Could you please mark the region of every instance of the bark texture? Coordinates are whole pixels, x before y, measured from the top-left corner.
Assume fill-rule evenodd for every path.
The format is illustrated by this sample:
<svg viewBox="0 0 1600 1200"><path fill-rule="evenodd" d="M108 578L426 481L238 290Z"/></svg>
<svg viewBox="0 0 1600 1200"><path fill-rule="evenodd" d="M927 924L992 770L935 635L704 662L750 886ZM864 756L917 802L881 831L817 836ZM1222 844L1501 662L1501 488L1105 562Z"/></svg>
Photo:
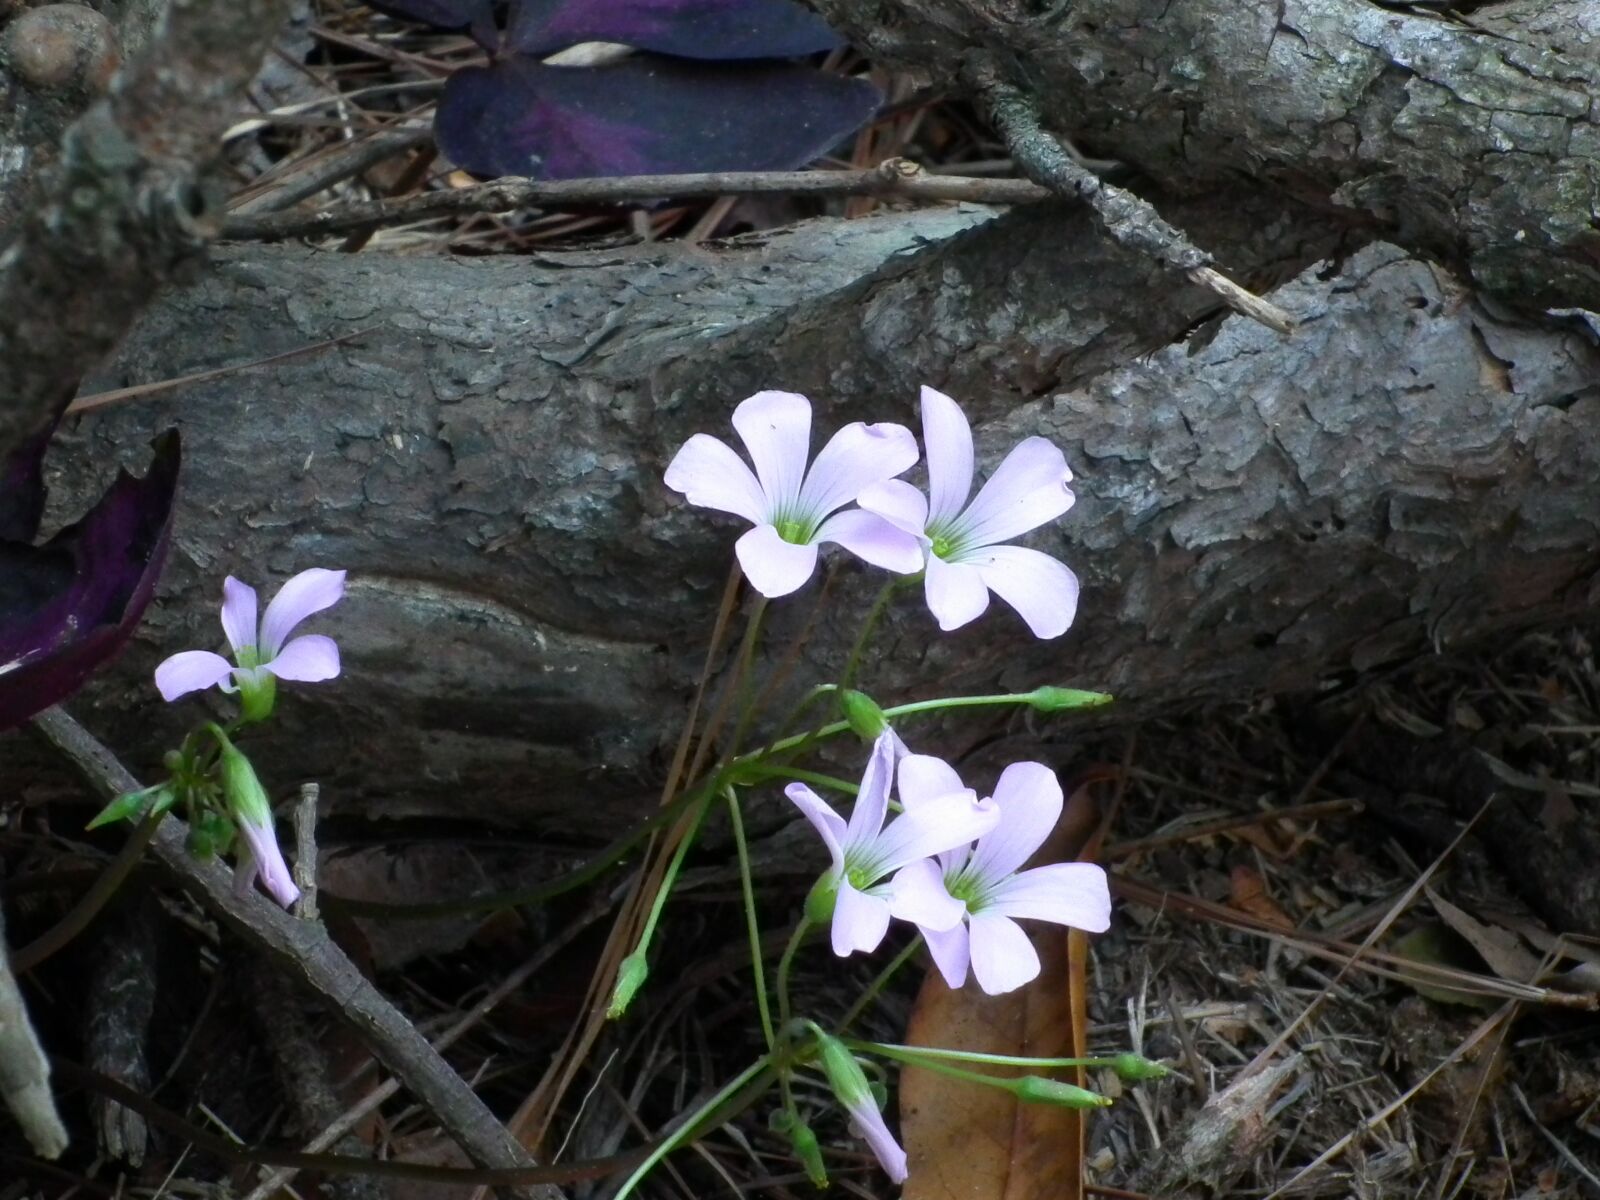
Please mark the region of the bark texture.
<svg viewBox="0 0 1600 1200"><path fill-rule="evenodd" d="M1473 7L1471 18L1366 0L1286 0L1244 5L1232 0L1083 0L1045 5L1025 0L812 0L829 20L881 54L925 67L941 80L980 55L1037 98L1047 120L1095 153L1128 161L1172 189L1202 191L1250 178L1380 227L1391 240L1464 268L1479 285L1520 306L1600 308L1600 14L1592 3L1532 1Z"/></svg>
<svg viewBox="0 0 1600 1200"><path fill-rule="evenodd" d="M913 421L917 384L939 385L969 406L984 467L1029 433L1055 438L1080 476L1078 508L1032 543L1064 557L1085 579L1081 620L1063 640L1041 644L1002 606L958 634L941 637L918 602L902 606L863 682L887 701L918 680L951 691L1057 683L1110 688L1129 708L1243 691L1316 688L1373 664L1573 611L1590 601L1600 517L1599 356L1587 326L1537 327L1489 313L1452 277L1384 244L1304 270L1336 249L1325 224L1253 191L1164 206L1258 287L1298 271L1273 297L1303 321L1293 340L1215 313L1215 300L1098 238L1081 212L1043 207L996 218L965 208L810 226L709 252L664 248L486 262L351 256L259 247L225 256L211 278L165 300L134 335L105 386L137 383L371 331L329 352L81 417L56 452L56 503L71 513L112 459L172 422L182 426L190 463L164 592L137 646L74 707L118 747L149 763L191 713L155 710L148 672L162 654L221 642L215 614L224 572L266 585L310 564L351 568L350 598L321 624L341 639L348 669L338 684L296 688L261 767L272 784L319 778L334 808L390 816L447 812L602 837L648 805L697 669L738 523L686 507L659 482L669 455L696 429L727 435L731 405L763 386L811 393L824 429L856 418ZM876 578L846 565L805 670L835 671ZM804 594L771 614L769 652L778 656L810 611Z"/></svg>

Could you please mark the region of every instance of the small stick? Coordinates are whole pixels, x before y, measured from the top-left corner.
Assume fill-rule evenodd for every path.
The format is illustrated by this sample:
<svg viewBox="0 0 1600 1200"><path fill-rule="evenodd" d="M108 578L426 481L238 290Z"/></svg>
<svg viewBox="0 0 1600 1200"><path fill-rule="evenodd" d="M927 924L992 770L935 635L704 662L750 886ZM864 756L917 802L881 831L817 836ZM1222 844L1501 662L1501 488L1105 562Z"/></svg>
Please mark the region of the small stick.
<svg viewBox="0 0 1600 1200"><path fill-rule="evenodd" d="M0 1095L23 1131L35 1153L44 1158L55 1160L67 1148L69 1138L57 1111L49 1081L50 1070L28 1015L19 987L7 961L3 920L0 915Z"/></svg>
<svg viewBox="0 0 1600 1200"><path fill-rule="evenodd" d="M1081 199L1092 208L1113 242L1186 276L1190 281L1215 293L1232 309L1282 334L1293 333L1294 321L1287 313L1228 279L1211 266L1212 256L1194 245L1182 231L1167 223L1150 203L1128 191L1108 183L1074 159L1042 125L1037 105L1025 92L1003 78L993 63L981 58L968 65L968 78L983 99L1018 168L1029 178L1060 195Z"/></svg>
<svg viewBox="0 0 1600 1200"><path fill-rule="evenodd" d="M528 1168L536 1165L527 1151L415 1027L358 970L319 923L297 920L257 894L234 895L232 875L217 862L198 862L188 852L183 822L168 814L156 828L151 844L157 859L242 937L305 983L357 1029L385 1065L396 1074L477 1165L492 1168ZM115 756L61 708L52 707L33 719L35 728L107 799L141 787ZM518 1193L544 1200L561 1200L562 1193L551 1184L519 1186Z"/></svg>
<svg viewBox="0 0 1600 1200"><path fill-rule="evenodd" d="M294 883L300 888L301 896L295 907L295 915L302 920L315 922L319 919L316 876L317 862L316 825L320 788L316 782L308 782L301 785L300 796L292 816L296 839L296 860L293 872Z"/></svg>
<svg viewBox="0 0 1600 1200"><path fill-rule="evenodd" d="M990 204L1020 204L1049 198L1053 191L1022 179L971 178L927 173L917 162L893 158L871 169L846 171L714 172L550 181L510 177L467 188L431 191L407 197L341 205L318 212L231 216L224 224L224 239L266 241L348 234L387 226L462 214L501 213L532 207L553 208L582 205L643 203L662 199L768 194L840 196L894 196L927 201L966 201Z"/></svg>

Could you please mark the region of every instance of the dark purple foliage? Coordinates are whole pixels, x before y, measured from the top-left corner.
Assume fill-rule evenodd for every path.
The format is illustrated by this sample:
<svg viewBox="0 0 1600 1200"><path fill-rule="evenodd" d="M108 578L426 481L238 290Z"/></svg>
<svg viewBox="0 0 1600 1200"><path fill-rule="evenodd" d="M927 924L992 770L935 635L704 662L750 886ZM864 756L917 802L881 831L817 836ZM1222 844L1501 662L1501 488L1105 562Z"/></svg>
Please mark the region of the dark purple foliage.
<svg viewBox="0 0 1600 1200"><path fill-rule="evenodd" d="M466 68L450 78L435 121L435 137L445 154L468 171L485 176L522 175L549 180L632 174L791 169L812 161L872 116L881 98L871 84L785 63L711 64L640 55L600 68L548 67L524 58L510 58L486 68Z"/></svg>
<svg viewBox="0 0 1600 1200"><path fill-rule="evenodd" d="M146 607L165 559L180 456L178 436L174 431L157 440L151 468L142 480L123 473L88 514L39 547L22 540L0 540L0 729L10 728L77 690L95 669L123 646ZM0 494L0 525L8 515L37 510L42 490L37 468L42 444L31 462L13 459Z"/></svg>
<svg viewBox="0 0 1600 1200"><path fill-rule="evenodd" d="M514 4L505 43L507 50L538 57L586 41L618 42L641 49L692 59L720 60L799 57L838 46L839 41L822 19L792 0L520 0Z"/></svg>

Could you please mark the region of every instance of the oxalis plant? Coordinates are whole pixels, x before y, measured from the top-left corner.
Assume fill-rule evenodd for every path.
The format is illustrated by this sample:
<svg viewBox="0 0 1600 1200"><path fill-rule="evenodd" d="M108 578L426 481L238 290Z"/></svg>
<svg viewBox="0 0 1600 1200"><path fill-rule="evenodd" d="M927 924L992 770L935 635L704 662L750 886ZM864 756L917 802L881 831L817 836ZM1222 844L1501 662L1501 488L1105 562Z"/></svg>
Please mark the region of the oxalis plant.
<svg viewBox="0 0 1600 1200"><path fill-rule="evenodd" d="M1011 1093L1020 1101L1082 1108L1109 1105L1109 1098L1051 1076L1057 1069L1097 1065L1133 1082L1165 1074L1161 1065L1131 1053L1105 1058L1028 1058L866 1041L849 1035L854 1022L924 946L946 984L998 995L1023 987L1040 974L1041 962L1019 921L1040 921L1100 933L1110 925L1107 877L1099 865L1075 862L1027 866L1062 816L1064 794L1053 770L1036 760L1009 763L985 796L946 761L915 749L915 715L980 706L1024 706L1048 713L1106 704L1104 693L1050 686L1016 694L934 697L886 708L854 685L857 668L892 600L918 584L941 631L955 630L979 618L998 595L1040 639L1061 637L1074 621L1080 587L1067 565L1012 540L1065 515L1074 503L1071 472L1060 448L1038 436L1013 447L977 492L971 425L954 399L921 389L922 444L901 424L850 422L811 459L812 408L802 394L765 390L736 405L731 420L750 461L720 439L700 432L683 445L665 471L665 484L693 505L732 514L752 525L734 543L738 569L754 592L729 688L735 729L717 761L671 792L661 818L678 816L687 832L672 848L637 941L618 967L607 1016L622 1018L647 981L650 950L685 858L712 807L726 805L738 859L751 957L752 1008L766 1050L645 1154L615 1196L624 1200L664 1157L775 1093L771 1120L818 1187L828 1182L820 1145L799 1099L823 1084L894 1182L908 1178L907 1156L882 1115L888 1067L903 1063ZM169 780L112 802L95 823L186 809L196 855L235 852L239 887L261 886L285 907L299 896L279 848L268 801L236 737L273 714L279 682L317 682L338 676L338 647L324 635L289 636L299 623L341 599L345 572L314 567L290 579L258 618L256 591L230 576L225 582L221 621L232 658L206 650L183 650L158 666L155 683L168 702L215 686L237 700L237 715L227 722L205 721L168 758ZM865 615L840 680L815 685L763 746L741 746L755 719L754 654L768 602L792 596L811 579L828 544L890 574ZM741 809L748 794L780 786L821 839L826 862L778 959L767 963ZM916 930L839 1020L828 1024L798 1009L791 985L797 957L818 942L839 958L878 952L895 920ZM858 778L844 779L804 765L813 749L854 733L867 752ZM837 718L791 734L821 703L835 706ZM926 454L927 493L900 478ZM639 839L626 839L597 866L617 862Z"/></svg>

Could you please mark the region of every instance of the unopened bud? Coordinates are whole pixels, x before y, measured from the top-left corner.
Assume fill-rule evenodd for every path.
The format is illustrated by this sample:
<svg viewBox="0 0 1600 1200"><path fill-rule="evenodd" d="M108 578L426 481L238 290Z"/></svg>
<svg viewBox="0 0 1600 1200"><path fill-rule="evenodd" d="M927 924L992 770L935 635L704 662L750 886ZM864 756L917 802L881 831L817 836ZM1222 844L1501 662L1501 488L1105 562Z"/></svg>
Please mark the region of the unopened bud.
<svg viewBox="0 0 1600 1200"><path fill-rule="evenodd" d="M649 972L648 964L641 950L625 957L620 966L617 980L607 1012L607 1018L614 1020L622 1017L636 994L647 979Z"/></svg>
<svg viewBox="0 0 1600 1200"><path fill-rule="evenodd" d="M1163 1078L1170 1073L1168 1068L1160 1063L1130 1052L1126 1052L1115 1056L1112 1062L1112 1068L1121 1079L1132 1082L1146 1081Z"/></svg>
<svg viewBox="0 0 1600 1200"><path fill-rule="evenodd" d="M847 689L838 693L839 706L852 731L870 746L889 725L880 706L869 696L863 692L851 689Z"/></svg>
<svg viewBox="0 0 1600 1200"><path fill-rule="evenodd" d="M1027 694L1027 702L1038 711L1049 712L1098 707L1110 704L1114 699L1110 694L1098 692L1051 686L1042 686Z"/></svg>
<svg viewBox="0 0 1600 1200"><path fill-rule="evenodd" d="M1040 1103L1072 1108L1106 1107L1113 1103L1108 1097L1061 1081L1031 1075L1019 1078L1015 1083L1014 1092L1018 1099L1028 1103Z"/></svg>

